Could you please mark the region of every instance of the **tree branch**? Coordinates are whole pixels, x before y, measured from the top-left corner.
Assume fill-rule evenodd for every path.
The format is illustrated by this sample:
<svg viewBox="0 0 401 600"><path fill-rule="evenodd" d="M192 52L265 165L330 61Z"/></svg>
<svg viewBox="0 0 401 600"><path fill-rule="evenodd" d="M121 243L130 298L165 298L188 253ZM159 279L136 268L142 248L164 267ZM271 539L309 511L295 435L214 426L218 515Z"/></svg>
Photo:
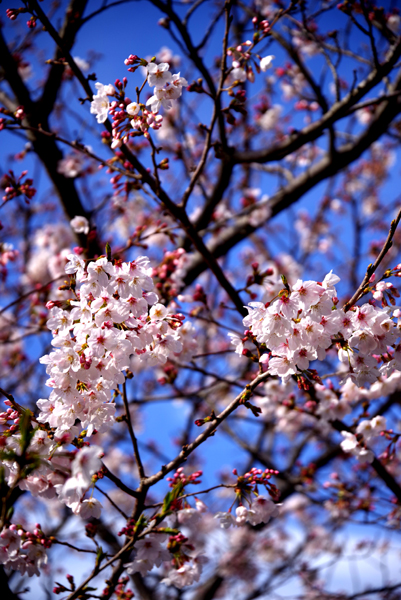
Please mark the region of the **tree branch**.
<svg viewBox="0 0 401 600"><path fill-rule="evenodd" d="M61 86L65 69L65 65L60 63L64 57L63 49L57 46L47 79L44 85L42 94L37 103L38 115L39 121L46 120L53 110L59 90ZM70 50L73 46L77 34L82 24L82 15L87 5L88 0L71 0L66 10L64 21L59 34L60 40L62 40L64 48Z"/></svg>
<svg viewBox="0 0 401 600"><path fill-rule="evenodd" d="M391 90L392 94L378 109L374 118L364 132L354 141L343 145L336 152L334 157L327 154L317 163L300 175L274 195L267 204L271 211L271 219L296 202L306 193L322 181L333 176L356 160L378 139L384 134L393 120L401 111L400 95L394 93L401 90L401 73L400 71ZM209 251L217 258L224 255L237 244L253 233L264 224L252 225L249 221L249 214L256 208L260 208L262 204L256 204L243 213L232 226L224 228L219 237L208 244ZM191 284L205 269L201 255L196 255L189 266L184 280L186 286Z"/></svg>
<svg viewBox="0 0 401 600"><path fill-rule="evenodd" d="M305 127L302 131L291 134L282 142L264 149L242 152L241 151L235 152L233 158L236 163L266 162L279 160L303 146L303 145L320 137L323 132L340 119L346 116L352 106L363 98L366 94L383 80L391 71L401 56L401 36L394 47L389 50L382 65L378 68L374 69L359 85L340 101L335 103L319 120Z"/></svg>
<svg viewBox="0 0 401 600"><path fill-rule="evenodd" d="M36 134L34 129L42 129L49 131L48 119L40 121L37 106L32 100L27 88L19 75L17 65L5 41L0 26L0 64L4 71L5 76L16 98L19 105L23 106L25 115L23 125L33 129L27 132L28 138L32 142L33 148L42 162L53 184L61 202L67 217L70 220L78 215L90 217L83 206L73 179L67 178L58 171L58 163L63 159L63 154L53 137ZM101 252L97 239L92 239L87 253L92 256ZM86 247L87 241L85 236L80 233L77 237L80 245Z"/></svg>
<svg viewBox="0 0 401 600"><path fill-rule="evenodd" d="M367 291L366 288L369 287L369 281L370 279L377 269L385 256L392 246L392 240L398 225L401 219L401 208L396 217L391 223L390 229L386 240L381 251L373 264L369 264L363 280L351 299L344 305L344 312L348 311Z"/></svg>

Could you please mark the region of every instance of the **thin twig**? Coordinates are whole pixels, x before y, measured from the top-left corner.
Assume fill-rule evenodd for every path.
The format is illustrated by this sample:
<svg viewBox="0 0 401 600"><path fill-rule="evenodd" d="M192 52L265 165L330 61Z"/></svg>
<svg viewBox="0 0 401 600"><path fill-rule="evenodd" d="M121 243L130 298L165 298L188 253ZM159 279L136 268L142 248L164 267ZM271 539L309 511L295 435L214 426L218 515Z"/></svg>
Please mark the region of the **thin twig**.
<svg viewBox="0 0 401 600"><path fill-rule="evenodd" d="M61 545L66 546L74 550L79 552L97 554L96 550L85 549L79 548L67 542L62 541L55 539L51 541L53 544L57 544Z"/></svg>
<svg viewBox="0 0 401 600"><path fill-rule="evenodd" d="M140 494L137 491L133 490L127 486L117 477L112 473L109 470L103 462L103 469L104 475L114 483L120 489L129 495L135 498L138 498Z"/></svg>
<svg viewBox="0 0 401 600"><path fill-rule="evenodd" d="M211 146L212 136L215 124L219 115L220 105L220 99L223 88L224 82L226 76L228 40L230 25L230 14L231 2L226 0L224 8L226 14L225 31L223 41L223 45L220 69L220 79L214 102L213 112L211 121L207 131L206 139L204 145L202 156L189 184L182 197L181 206L185 208L185 207L197 181L204 169Z"/></svg>
<svg viewBox="0 0 401 600"><path fill-rule="evenodd" d="M131 439L133 447L135 459L138 469L141 480L146 478L143 465L141 458L137 441L134 431L131 418L127 397L126 382L122 383L122 395L125 411L126 421Z"/></svg>
<svg viewBox="0 0 401 600"><path fill-rule="evenodd" d="M7 311L7 310L11 308L28 297L33 294L38 293L46 289L49 285L67 276L64 274L49 281L40 287L31 290L21 295L15 300L10 303L4 307L0 309L0 315Z"/></svg>
<svg viewBox="0 0 401 600"><path fill-rule="evenodd" d="M75 600L80 597L82 591L91 580L102 571L115 562L121 556L128 552L129 549L133 547L133 542L131 538L116 554L105 563L100 566L96 566L92 572L80 586L69 596L67 600Z"/></svg>
<svg viewBox="0 0 401 600"><path fill-rule="evenodd" d="M128 520L129 517L126 514L123 510L119 508L117 504L110 498L108 494L99 487L96 485L95 484L95 489L101 493L101 494L107 498L107 499L111 504L124 518Z"/></svg>
<svg viewBox="0 0 401 600"><path fill-rule="evenodd" d="M344 312L348 311L360 298L368 292L370 279L377 269L385 256L392 246L392 240L401 218L401 209L400 209L395 219L391 223L389 232L386 240L380 253L373 264L369 264L363 280L359 287L349 301L344 306Z"/></svg>
<svg viewBox="0 0 401 600"><path fill-rule="evenodd" d="M155 485L159 481L163 480L165 475L178 467L196 448L202 444L211 436L212 436L220 424L227 419L228 416L236 410L243 400L244 396L252 393L257 388L259 384L266 380L270 375L267 373L263 373L254 378L238 395L206 428L193 442L185 446L176 458L171 461L167 465L163 465L159 472L146 479L145 484L148 487Z"/></svg>

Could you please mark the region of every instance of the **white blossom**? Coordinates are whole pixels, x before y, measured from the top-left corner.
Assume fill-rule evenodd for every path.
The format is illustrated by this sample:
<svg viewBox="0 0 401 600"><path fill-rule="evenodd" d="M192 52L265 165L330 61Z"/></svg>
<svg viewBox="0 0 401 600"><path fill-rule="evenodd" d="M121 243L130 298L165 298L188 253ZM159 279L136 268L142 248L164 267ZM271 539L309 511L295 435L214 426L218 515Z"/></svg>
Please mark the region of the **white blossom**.
<svg viewBox="0 0 401 600"><path fill-rule="evenodd" d="M103 123L106 121L110 107L108 96L112 90L113 94L115 89L110 86L105 86L99 82L94 85L98 90L97 94L93 96L90 110L91 114L95 114L98 123Z"/></svg>
<svg viewBox="0 0 401 600"><path fill-rule="evenodd" d="M131 102L131 103L127 105L126 110L127 113L132 116L136 116L140 110L140 105L136 102Z"/></svg>
<svg viewBox="0 0 401 600"><path fill-rule="evenodd" d="M86 236L89 232L90 226L88 220L83 216L75 216L70 222L70 224L73 230L77 233L84 233Z"/></svg>
<svg viewBox="0 0 401 600"><path fill-rule="evenodd" d="M275 57L276 56L271 55L270 55L263 57L260 61L260 68L263 73L272 67L272 62Z"/></svg>
<svg viewBox="0 0 401 600"><path fill-rule="evenodd" d="M345 431L341 431L341 435L345 438L340 444L342 449L345 453L349 453L353 455L362 463L368 462L371 463L374 457L373 453L359 444L356 437L352 433Z"/></svg>
<svg viewBox="0 0 401 600"><path fill-rule="evenodd" d="M158 64L152 63L148 63L146 68L148 75L148 84L156 89L160 89L172 81L172 75L169 70L169 63L162 63Z"/></svg>

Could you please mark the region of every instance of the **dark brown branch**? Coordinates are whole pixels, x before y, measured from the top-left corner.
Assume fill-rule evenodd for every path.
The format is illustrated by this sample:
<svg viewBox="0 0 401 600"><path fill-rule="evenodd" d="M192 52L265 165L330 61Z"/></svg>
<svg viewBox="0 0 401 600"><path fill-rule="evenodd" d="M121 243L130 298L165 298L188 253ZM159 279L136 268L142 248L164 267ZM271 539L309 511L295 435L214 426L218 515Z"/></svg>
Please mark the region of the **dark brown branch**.
<svg viewBox="0 0 401 600"><path fill-rule="evenodd" d="M110 496L97 485L95 485L95 489L101 494L106 497L106 498L115 509L127 520L128 520L128 516L110 497Z"/></svg>
<svg viewBox="0 0 401 600"><path fill-rule="evenodd" d="M82 591L89 582L97 575L105 569L113 564L117 560L121 557L127 559L132 549L133 545L130 539L116 554L101 566L96 565L92 572L78 588L69 596L68 595L68 600L75 600L80 597Z"/></svg>
<svg viewBox="0 0 401 600"><path fill-rule="evenodd" d="M234 166L231 158L224 156L222 160L218 179L214 187L213 191L205 205L202 212L199 216L194 225L197 231L204 229L207 227L212 217L214 211L216 207L222 199L225 191L230 184Z"/></svg>
<svg viewBox="0 0 401 600"><path fill-rule="evenodd" d="M367 34L369 38L372 52L375 66L379 68L379 62L375 39L373 33L373 29L371 19L369 15L369 12L364 0L361 0L361 4L365 20L368 27L368 30Z"/></svg>
<svg viewBox="0 0 401 600"><path fill-rule="evenodd" d="M373 594L388 593L396 590L401 587L401 583L391 585L375 588L369 588L362 592L360 592L347 596L347 600L351 600ZM389 598L393 598L396 600L396 596L385 596Z"/></svg>
<svg viewBox="0 0 401 600"><path fill-rule="evenodd" d="M115 1L110 3L94 11L82 19L82 24L84 24L90 20L91 19L97 16L103 12L111 8L124 4L133 3L131 2L136 2L139 0L117 0Z"/></svg>
<svg viewBox="0 0 401 600"><path fill-rule="evenodd" d="M215 99L219 125L220 137L223 148L227 148L227 141L226 137L224 117L221 111L221 107L220 100L217 96L217 91L216 86L210 73L199 54L198 50L194 45L190 36L187 28L172 8L172 3L169 2L165 3L160 0L151 0L153 4L168 16L171 21L176 27L188 51L190 57L194 64L201 74L205 81L213 98ZM231 5L231 0L226 0L225 5Z"/></svg>
<svg viewBox="0 0 401 600"><path fill-rule="evenodd" d="M108 468L103 464L103 469L105 476L109 479L120 489L129 495L135 498L139 498L139 494L137 491L133 490L124 484L120 479L110 472Z"/></svg>
<svg viewBox="0 0 401 600"><path fill-rule="evenodd" d="M318 162L296 178L273 196L268 203L272 218L296 202L306 193L322 181L335 175L356 160L378 139L384 134L394 119L401 111L400 95L394 93L401 91L401 71L391 89L391 97L380 105L373 120L361 135L354 141L343 145L336 152L334 157L327 154ZM224 229L216 240L211 241L208 246L209 250L216 258L226 255L229 250L257 230L263 223L259 225L252 225L249 221L249 215L254 207L259 209L260 205L254 205L247 213L238 218L235 224ZM186 285L191 284L205 269L202 257L198 255L193 258L184 280Z"/></svg>
<svg viewBox="0 0 401 600"><path fill-rule="evenodd" d="M63 159L63 154L53 137L39 135L32 131L28 131L28 138L32 142L33 148L42 162L55 188L68 219L70 220L78 215L90 217L83 206L73 179L67 178L58 172L58 163ZM37 106L32 100L27 88L19 75L17 65L6 43L0 27L0 66L4 69L4 74L16 98L18 104L24 107L25 118L23 120L23 125L34 129L41 129L49 131L49 124L47 119L40 121ZM95 238L88 249L88 254L93 256L101 253L97 240ZM86 236L78 235L79 245L86 247Z"/></svg>
<svg viewBox="0 0 401 600"><path fill-rule="evenodd" d="M43 92L40 99L37 103L38 116L39 122L48 118L54 107L60 87L62 83L65 67L62 63L64 56L63 50L57 46L53 59L48 76L43 88ZM59 36L63 43L65 49L71 50L75 41L76 36L82 24L82 15L89 0L72 0L66 10L63 24L60 30Z"/></svg>
<svg viewBox="0 0 401 600"><path fill-rule="evenodd" d="M226 75L227 63L228 38L230 26L230 2L225 2L225 12L226 16L225 29L220 67L220 78L218 87L214 101L213 114L207 133L201 158L188 186L183 195L181 204L184 208L200 176L202 175L211 146L213 130L220 111L220 99Z"/></svg>
<svg viewBox="0 0 401 600"><path fill-rule="evenodd" d="M67 61L72 71L77 78L86 89L91 89L87 80L71 56L69 46L56 30L42 9L38 1L36 0L28 0L31 7L37 15L42 23L45 29L51 36L56 43L59 49L62 53L62 57ZM82 2L87 2L87 0L82 0ZM72 0L76 2L80 0ZM89 96L93 96L91 92Z"/></svg>
<svg viewBox="0 0 401 600"><path fill-rule="evenodd" d="M215 258L198 234L188 217L184 209L176 205L158 183L127 146L123 145L121 149L125 156L142 177L143 182L149 186L171 214L182 226L187 235L191 240L198 251L203 257L206 264L211 270L222 287L226 292L242 316L247 314L242 301L235 289L226 277L223 271ZM89 97L92 98L92 91L90 85L73 59L67 49L64 49L64 45L62 40L41 9L38 5L37 0L32 0L36 10L49 33L58 45L64 50L65 58L74 73L77 77ZM105 124L108 130L111 131L111 123L107 120ZM216 97L216 109L219 113L219 101ZM155 4L163 4L159 0L155 0ZM192 43L189 37L188 43ZM179 20L174 12L175 18ZM85 214L83 212L74 214ZM214 95L216 91L214 87Z"/></svg>
<svg viewBox="0 0 401 600"><path fill-rule="evenodd" d="M282 142L264 149L243 152L239 151L234 153L234 161L237 163L266 162L280 160L292 152L297 150L305 144L314 140L321 136L323 132L340 119L346 116L350 109L389 74L401 56L401 38L398 38L397 44L388 52L384 62L379 68L375 69L356 87L346 96L340 101L335 103L319 120L305 127L302 131L291 134Z"/></svg>
<svg viewBox="0 0 401 600"><path fill-rule="evenodd" d="M193 596L193 600L212 600L221 587L224 582L224 578L220 575L214 574L204 583L198 588Z"/></svg>
<svg viewBox="0 0 401 600"><path fill-rule="evenodd" d="M3 565L0 565L0 584L1 592L3 600L22 600L19 594L15 593L10 589L9 584L9 576L5 572Z"/></svg>
<svg viewBox="0 0 401 600"><path fill-rule="evenodd" d="M325 114L328 110L328 106L327 101L319 85L314 80L311 74L305 65L304 61L300 58L299 54L295 48L282 36L274 29L271 32L271 36L283 47L294 62L298 67L314 93L317 101Z"/></svg>
<svg viewBox="0 0 401 600"><path fill-rule="evenodd" d="M213 19L210 23L201 41L197 44L196 49L199 51L205 46L209 39L213 31L221 17L224 12L224 6L222 6Z"/></svg>
<svg viewBox="0 0 401 600"><path fill-rule="evenodd" d="M55 539L54 538L53 543L65 546L66 546L78 552L96 554L96 552L95 550L79 548L73 545L68 542L62 541Z"/></svg>
<svg viewBox="0 0 401 600"><path fill-rule="evenodd" d="M194 13L203 3L207 1L208 0L196 0L188 10L183 20L183 25L187 27L189 19Z"/></svg>
<svg viewBox="0 0 401 600"><path fill-rule="evenodd" d="M220 284L234 304L239 313L243 316L248 314L238 293L227 278L212 252L208 248L189 219L184 209L174 203L163 189L157 185L157 183L150 173L130 151L126 146L122 146L121 150L134 167L142 176L143 182L147 184L157 196L171 214L182 226L186 234L202 257L203 262L213 273Z"/></svg>

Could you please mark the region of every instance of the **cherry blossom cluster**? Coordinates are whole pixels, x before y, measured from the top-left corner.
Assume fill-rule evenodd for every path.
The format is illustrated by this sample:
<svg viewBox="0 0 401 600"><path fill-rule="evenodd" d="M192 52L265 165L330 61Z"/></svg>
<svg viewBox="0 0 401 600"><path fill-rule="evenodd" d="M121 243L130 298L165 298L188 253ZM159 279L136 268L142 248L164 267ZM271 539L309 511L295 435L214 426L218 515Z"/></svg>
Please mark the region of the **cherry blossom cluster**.
<svg viewBox="0 0 401 600"><path fill-rule="evenodd" d="M220 512L216 513L215 518L219 519L221 528L227 529L233 525L239 527L243 526L247 523L253 526L263 523L267 523L271 518L278 515L278 506L269 498L259 495L252 502L249 508L241 505L237 507L235 512L236 516L231 513L231 510L227 512Z"/></svg>
<svg viewBox="0 0 401 600"><path fill-rule="evenodd" d="M35 429L25 457L21 457L20 461L13 460L13 455L21 454L21 435L16 428L19 420L17 411L9 409L0 416L3 425L14 418L14 424L5 433L2 444L7 450L2 464L8 485L12 487L17 483L22 490L28 490L32 495L50 499L58 496L59 500L71 508L73 512L85 519L100 517L101 503L94 498L85 498L86 491L95 484L94 476L103 468L100 457L104 454L99 446L84 446L74 454L63 451L62 445L72 440L76 427L62 439L55 437L52 441L45 430ZM12 524L3 528L0 537L0 563L13 570L18 570L31 576L35 574L39 576L39 568L48 562L45 549L50 548L52 540L46 537L37 523L33 533L25 531L20 525ZM21 477L19 462L28 456L38 467L33 469L29 475Z"/></svg>
<svg viewBox="0 0 401 600"><path fill-rule="evenodd" d="M154 566L160 567L163 561L168 561L171 559L171 555L163 543L167 541L168 537L166 534L153 534L151 533L143 539L138 541L135 546L135 559L126 565L128 574L132 574L138 571L143 576L147 574Z"/></svg>
<svg viewBox="0 0 401 600"><path fill-rule="evenodd" d="M10 432L19 430L20 413L12 407L11 403L8 399L3 402L10 407L5 411L0 413L0 425L6 426ZM5 439L1 438L2 440L1 444L4 445L4 440Z"/></svg>
<svg viewBox="0 0 401 600"><path fill-rule="evenodd" d="M278 500L279 496L279 491L276 487L270 480L273 475L277 475L278 471L267 469L253 468L247 473L238 477L235 488L236 496L234 503L227 512L219 512L215 515L215 519L219 519L221 528L228 529L233 525L239 527L243 527L247 522L251 525L256 525L262 523L266 523L273 517L278 515L278 506L273 500ZM263 486L271 497L260 496L258 488ZM235 518L232 512L232 508L236 501L238 501L238 505L235 512ZM232 474L237 475L236 469L234 469ZM248 507L244 506L244 502L248 503Z"/></svg>
<svg viewBox="0 0 401 600"><path fill-rule="evenodd" d="M386 24L391 30L396 32L400 24L400 17L398 13L399 8L392 8L389 12L385 13L383 8L373 5L369 9L369 19L372 21L376 19L382 24ZM349 15L353 13L356 15L362 13L361 3L350 3L345 1L337 4L337 9Z"/></svg>
<svg viewBox="0 0 401 600"><path fill-rule="evenodd" d="M26 531L21 525L12 524L1 531L0 536L0 563L6 568L20 571L21 575L27 574L29 576L40 575L39 568L47 563L47 555L45 550L51 546L51 541L42 533L40 524L36 524L35 528L33 532Z"/></svg>
<svg viewBox="0 0 401 600"><path fill-rule="evenodd" d="M124 62L128 65L138 65L127 69L132 71L140 65L146 68L147 80L149 85L154 88L154 94L146 101L146 106L142 103L133 101L125 95L125 89L129 81L124 77L122 82L117 79L114 85L104 85L99 82L95 84L97 91L91 103L90 113L95 114L98 123L104 123L110 113L112 120L112 148L116 148L128 141L129 137L140 133L147 137L149 128L157 130L162 126L163 118L159 113L161 106L166 110L172 109L176 100L181 96L183 87L188 85L186 79L179 74L172 74L169 70L169 64L164 62L156 64L132 55ZM110 103L109 97L114 98ZM169 168L165 164L163 168Z"/></svg>
<svg viewBox="0 0 401 600"><path fill-rule="evenodd" d="M77 152L66 155L62 160L58 162L57 168L57 172L63 175L67 178L74 178L78 177L83 174L84 170L84 154ZM90 169L87 169L87 172L90 172Z"/></svg>
<svg viewBox="0 0 401 600"><path fill-rule="evenodd" d="M4 451L1 463L7 484L11 487L18 485L20 489L29 491L32 495L50 499L58 496L60 501L70 507L75 514L80 514L81 518L100 517L101 505L95 498L85 499L85 494L94 482L92 478L103 468L100 458L104 453L99 446L88 446L83 443L83 447L74 452L65 452L65 446L72 442L74 437L78 437L78 429L75 425L61 436L50 434L44 429L37 428L22 435L20 419L22 415L13 407L9 407L6 412L0 413L0 424L6 427L0 439L0 444ZM28 446L24 452L23 440L28 435L32 436ZM29 469L27 474L20 466L24 465ZM10 401L6 400L5 404L10 406ZM78 440L82 441L82 435Z"/></svg>
<svg viewBox="0 0 401 600"><path fill-rule="evenodd" d="M107 119L110 108L109 96L115 96L116 92L114 86L110 84L106 85L97 82L95 85L97 92L93 97L90 110L91 114L95 114L98 123L104 123Z"/></svg>
<svg viewBox="0 0 401 600"><path fill-rule="evenodd" d="M145 538L138 541L135 545L135 559L131 562L125 565L129 575L138 572L144 577L154 566L159 567L163 564L169 567L166 577L161 582L167 585L173 585L181 589L198 581L202 572L203 564L207 562L206 556L197 553L194 547L185 536L181 533L174 535L168 536L162 533L150 533Z"/></svg>
<svg viewBox="0 0 401 600"><path fill-rule="evenodd" d="M1 414L1 424L7 427L2 433L1 443L4 451L1 462L6 482L9 487L17 485L24 490L29 490L33 496L43 495L48 498L55 497L55 486L64 482L65 478L62 473L68 473L70 459L57 456L52 456L52 463L48 462L48 458L52 453L59 454L58 446L61 440L57 438L52 442L48 436L46 431L37 429L33 434L25 453L23 452L22 437L20 430L20 415L18 411L10 408L6 412ZM29 474L24 477L21 463L28 467Z"/></svg>
<svg viewBox="0 0 401 600"><path fill-rule="evenodd" d="M17 326L15 316L9 311L5 311L0 316L0 339L3 343L0 347L0 377L5 385L15 364L23 364L26 356L23 347L21 340L21 331ZM7 275L7 267L2 264L0 272L4 280Z"/></svg>
<svg viewBox="0 0 401 600"><path fill-rule="evenodd" d="M280 86L285 100L290 100L302 96L307 83L305 78L298 66L287 62L286 66L281 66L276 69L276 74L280 81Z"/></svg>
<svg viewBox="0 0 401 600"><path fill-rule="evenodd" d="M342 431L341 434L344 439L341 443L341 447L345 453L349 453L353 455L361 462L372 462L374 458L374 454L369 448L373 441L385 431L386 427L386 418L380 415L370 420L362 420L357 426L355 435L347 431Z"/></svg>
<svg viewBox="0 0 401 600"><path fill-rule="evenodd" d="M159 294L164 298L169 299L178 295L180 289L185 288L183 278L185 274L185 267L190 259L183 248L178 248L171 251L165 250L163 258L159 265L153 269L152 276L153 278L157 279L155 286Z"/></svg>
<svg viewBox="0 0 401 600"><path fill-rule="evenodd" d="M133 262L112 264L105 256L88 263L75 254L69 254L65 271L74 279L75 299L68 301L65 307L61 308L60 303L49 303L50 311L47 326L52 331L54 351L40 359L49 377L47 384L52 390L49 399L40 399L37 404L40 410L39 423L49 423L58 437L70 430L78 419L89 437L95 430L102 431L114 422L115 405L111 400L111 392L126 380L123 371L131 368L131 355L150 365L164 365L168 358L180 355L184 359L191 352L193 331L191 326L182 327L184 317L179 314L171 314L165 306L158 303L147 257L140 257Z"/></svg>
<svg viewBox="0 0 401 600"><path fill-rule="evenodd" d="M130 580L129 577L123 577L119 579L118 584L115 589L115 596L117 600L131 600L135 595L131 589L126 587ZM106 587L103 593L105 594L109 592L108 586Z"/></svg>
<svg viewBox="0 0 401 600"><path fill-rule="evenodd" d="M300 398L295 392L294 384L291 380L282 385L278 379L272 378L268 379L264 385L264 396L258 398L257 403L262 411L261 418L270 423L274 423L275 429L293 440L305 427L314 428L318 422L320 436L332 436L333 430L330 421L342 420L355 408L387 395L393 394L401 388L401 371L394 371L390 376L382 375L380 379L367 388L359 387L349 378L341 386L335 386L331 379L325 379L324 384L314 382L305 402L299 402ZM349 432L343 435L355 445L364 449L366 442L368 447L380 437L384 436L392 444L398 440L397 435L390 430L385 430L385 419L381 416L376 416L369 420L362 420L356 428L355 435ZM347 444L343 450L347 453ZM357 450L351 454L357 455Z"/></svg>
<svg viewBox="0 0 401 600"><path fill-rule="evenodd" d="M102 448L95 446L87 446L79 450L70 464L70 469L68 478L61 484L54 485L60 501L70 507L75 514L79 514L84 519L92 517L99 518L102 506L98 500L94 498L85 499L84 497L89 488L95 483L93 476L99 472L102 467L102 463L100 459L103 454Z"/></svg>
<svg viewBox="0 0 401 600"><path fill-rule="evenodd" d="M252 83L255 81L255 77L251 64L246 65L243 61L248 62L251 56L250 51L243 50L243 46L252 46L252 42L248 41L237 47L232 53L234 56L240 54L241 58L233 60L232 65L232 70L230 74L230 84L235 85L238 83L242 83L248 80ZM255 63L255 67L258 72L265 72L272 67L272 62L275 57L272 55L268 55L264 57L259 57L259 63Z"/></svg>
<svg viewBox="0 0 401 600"><path fill-rule="evenodd" d="M169 486L173 488L179 483L184 486L190 484L197 484L201 483L199 477L201 477L203 473L202 471L197 471L187 476L184 471L184 467L181 467L176 470L173 477L166 478L166 481L170 482Z"/></svg>
<svg viewBox="0 0 401 600"><path fill-rule="evenodd" d="M252 302L246 307L250 314L242 321L248 328L243 339L231 335L238 354L250 355L250 341L258 343L259 361L264 364L271 375L280 377L284 383L294 376L303 387L310 385L305 379L316 380L316 376L309 369L310 362L316 360L322 361L331 347L338 347L338 353L345 379L350 378L359 386L377 381L380 376L401 368L401 348L398 344L399 331L391 317L390 309L381 309L369 303L353 307L347 312L338 307L338 301L334 285L340 280L331 272L320 282L298 280L291 289L285 280L285 286L270 303Z"/></svg>
<svg viewBox="0 0 401 600"><path fill-rule="evenodd" d="M234 47L229 47L226 54L233 59L230 75L230 81L231 85L235 85L244 82L248 79L252 84L255 80L253 65L258 73L265 72L271 68L274 55L269 55L262 58L259 54L253 53L255 46L266 37L270 34L270 23L266 20L259 20L256 16L252 21L255 28L253 37L253 41L247 40Z"/></svg>
<svg viewBox="0 0 401 600"><path fill-rule="evenodd" d="M164 528L168 525L168 532L173 534L167 537L165 529L154 530L144 535L135 545L135 553L133 561L125 565L129 574L137 572L144 576L155 567L163 566L167 573L162 582L168 585L173 585L182 588L198 581L202 572L203 564L207 562L207 558L200 552L195 543L187 538L190 532L193 537L192 527L199 523L207 508L201 500L195 497L195 508L190 505L187 498L180 497L185 487L190 484L199 484L202 471L197 471L187 475L181 466L169 480L172 491L166 495L163 504L161 518ZM138 524L130 519L125 528L118 534L133 535ZM176 528L184 528L188 533L184 534ZM157 515L153 518L157 518L161 515Z"/></svg>
<svg viewBox="0 0 401 600"><path fill-rule="evenodd" d="M188 85L186 79L180 76L180 73L173 75L169 70L170 67L168 63L164 63L156 64L151 62L147 64L146 68L147 72L147 81L150 86L154 88L154 95L147 100L146 105L151 107L152 112L157 115L162 105L165 110L170 110L173 106L175 101L182 95L182 87Z"/></svg>
<svg viewBox="0 0 401 600"><path fill-rule="evenodd" d="M85 235L89 234L90 226L88 220L83 216L76 216L70 221L70 225L73 230L77 233L82 233Z"/></svg>
<svg viewBox="0 0 401 600"><path fill-rule="evenodd" d="M387 270L382 278L376 283L376 276L374 273L369 280L369 283L372 284L371 292L375 301L380 301L383 307L389 306L389 304L393 306L396 304L396 298L400 297L399 293L392 283L385 280L392 276L401 277L401 263L392 269ZM396 309L392 315L399 318L399 309Z"/></svg>
<svg viewBox="0 0 401 600"><path fill-rule="evenodd" d="M181 589L194 583L199 581L203 566L208 560L206 556L197 552L195 548L183 534L179 534L170 536L167 547L173 557L172 566L167 575L162 581L167 585L173 585Z"/></svg>
<svg viewBox="0 0 401 600"><path fill-rule="evenodd" d="M25 116L24 107L22 106L18 106L11 110L4 107L0 107L0 113L5 115L10 118L8 119L1 117L0 120L0 131L4 130L8 125L20 125L22 120ZM28 67L29 70L29 63L24 62L16 52L15 56L15 60L19 62L19 68L18 68L21 78ZM16 154L15 157L17 160L22 159L25 155L27 150L26 149L21 152Z"/></svg>
<svg viewBox="0 0 401 600"><path fill-rule="evenodd" d="M34 251L27 263L23 281L28 291L34 285L41 286L51 280L59 278L65 274L66 257L71 253L71 248L76 242L71 228L68 224L60 223L46 224L36 230L33 240ZM59 299L66 297L66 293L56 288L51 291ZM41 318L46 318L47 311L44 305Z"/></svg>

